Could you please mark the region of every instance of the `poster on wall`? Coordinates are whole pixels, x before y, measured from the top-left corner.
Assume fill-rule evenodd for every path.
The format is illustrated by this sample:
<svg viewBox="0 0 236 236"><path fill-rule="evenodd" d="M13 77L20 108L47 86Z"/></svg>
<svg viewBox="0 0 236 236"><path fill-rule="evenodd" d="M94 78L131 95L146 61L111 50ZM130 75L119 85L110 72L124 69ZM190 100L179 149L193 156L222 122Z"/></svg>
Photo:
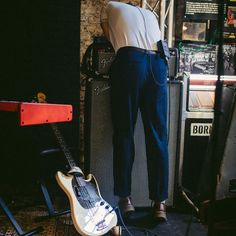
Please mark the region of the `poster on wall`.
<svg viewBox="0 0 236 236"><path fill-rule="evenodd" d="M227 5L226 10L226 17L224 25L226 27L232 28L236 28L236 4L235 6L233 5Z"/></svg>
<svg viewBox="0 0 236 236"><path fill-rule="evenodd" d="M227 45L223 45L223 49L224 67L224 75L236 75L236 44L225 44Z"/></svg>
<svg viewBox="0 0 236 236"><path fill-rule="evenodd" d="M202 44L182 44L179 49L180 51L180 66L179 71L182 72L188 72L191 74L216 74L217 70L216 72L217 47L216 45Z"/></svg>
<svg viewBox="0 0 236 236"><path fill-rule="evenodd" d="M225 20L224 24L223 35L225 42L236 42L236 5L227 5L226 8L226 13Z"/></svg>
<svg viewBox="0 0 236 236"><path fill-rule="evenodd" d="M217 0L186 0L185 3L185 18L195 20L204 20L202 19L209 20L217 20L218 16L218 7Z"/></svg>
<svg viewBox="0 0 236 236"><path fill-rule="evenodd" d="M206 42L207 28L207 23L205 22L183 22L182 29L182 39L183 41L200 42Z"/></svg>
<svg viewBox="0 0 236 236"><path fill-rule="evenodd" d="M182 28L182 39L183 41L200 42L206 42L207 28L207 23L205 22L185 22L184 20Z"/></svg>

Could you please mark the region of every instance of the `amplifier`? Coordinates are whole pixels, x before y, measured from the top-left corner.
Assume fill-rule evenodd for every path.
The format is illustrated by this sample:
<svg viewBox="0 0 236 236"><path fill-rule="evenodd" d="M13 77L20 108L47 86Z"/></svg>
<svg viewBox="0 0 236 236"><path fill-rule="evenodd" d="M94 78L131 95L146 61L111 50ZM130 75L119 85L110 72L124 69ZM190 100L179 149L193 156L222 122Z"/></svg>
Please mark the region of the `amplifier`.
<svg viewBox="0 0 236 236"><path fill-rule="evenodd" d="M113 61L115 57L115 53L113 52L103 51L101 50L97 52L97 62L95 68L96 71L100 74L104 75L108 75L111 64Z"/></svg>
<svg viewBox="0 0 236 236"><path fill-rule="evenodd" d="M110 100L110 86L109 81L104 79L102 80L95 79L88 82L86 90L85 108L86 106L85 119L85 169L87 173L92 173L96 177L103 197L111 204L116 204L117 200L113 193L113 159L112 130ZM174 204L176 184L175 178L176 174L176 166L178 161L179 136L182 106L182 90L183 84L179 81L174 81L168 84L168 90L170 95L169 108L168 106L169 116L168 115L169 123L169 164L170 168L169 175L169 198L166 204L170 206ZM149 207L151 203L148 195L148 183L147 172L145 144L143 126L140 113L139 112L135 130L135 158L132 175L132 197L135 206L142 207Z"/></svg>
<svg viewBox="0 0 236 236"><path fill-rule="evenodd" d="M181 140L183 147L183 162L181 176L182 174L181 183L183 188L189 191L193 194L197 194L201 177L202 169L204 165L205 160L205 156L207 152L208 143L212 125L212 118L204 118L204 114L202 112L199 116L199 113L195 113L193 117L185 119L184 134Z"/></svg>
<svg viewBox="0 0 236 236"><path fill-rule="evenodd" d="M113 61L115 57L115 53L113 48L109 41L105 40L107 39L103 37L95 37L94 40L93 46L92 65L94 71L96 75L108 75L111 64Z"/></svg>

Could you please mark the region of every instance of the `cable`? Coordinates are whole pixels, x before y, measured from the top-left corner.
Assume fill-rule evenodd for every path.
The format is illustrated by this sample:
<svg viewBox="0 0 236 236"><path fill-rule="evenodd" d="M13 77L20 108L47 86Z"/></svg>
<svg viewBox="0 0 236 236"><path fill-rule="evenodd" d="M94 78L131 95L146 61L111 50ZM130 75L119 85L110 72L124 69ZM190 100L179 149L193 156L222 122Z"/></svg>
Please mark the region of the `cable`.
<svg viewBox="0 0 236 236"><path fill-rule="evenodd" d="M128 229L124 222L123 218L120 211L119 207L116 209L118 209L118 213L122 224L124 228L130 236L133 236L129 230Z"/></svg>
<svg viewBox="0 0 236 236"><path fill-rule="evenodd" d="M185 234L184 236L188 236L189 234L191 225L193 221L193 215L194 211L192 208L192 210L189 221L188 222Z"/></svg>
<svg viewBox="0 0 236 236"><path fill-rule="evenodd" d="M167 113L168 117L168 122L167 126L168 130L167 136L168 134L167 138L167 142L169 146L170 132L170 111L171 105L171 101L170 97L171 99L170 95L171 85L171 81L169 78L169 84L167 97L168 101L168 105L169 109L168 110L168 115Z"/></svg>
<svg viewBox="0 0 236 236"><path fill-rule="evenodd" d="M194 209L196 213L199 213L199 210L195 205L190 199L184 191L182 189L181 193L184 199L189 203L192 208L193 209Z"/></svg>
<svg viewBox="0 0 236 236"><path fill-rule="evenodd" d="M87 76L92 76L94 75L94 71L92 67L92 57L94 45L94 43L90 44L86 50L84 55L82 59L81 68L81 73L82 73Z"/></svg>
<svg viewBox="0 0 236 236"><path fill-rule="evenodd" d="M118 210L119 217L122 225L128 234L130 236L134 236L130 231L130 230L143 231L143 232L145 235L146 236L152 235L154 236L158 236L157 234L145 228L137 227L131 226L133 227L127 227L126 224L125 224L119 208L120 207L116 207L114 208Z"/></svg>

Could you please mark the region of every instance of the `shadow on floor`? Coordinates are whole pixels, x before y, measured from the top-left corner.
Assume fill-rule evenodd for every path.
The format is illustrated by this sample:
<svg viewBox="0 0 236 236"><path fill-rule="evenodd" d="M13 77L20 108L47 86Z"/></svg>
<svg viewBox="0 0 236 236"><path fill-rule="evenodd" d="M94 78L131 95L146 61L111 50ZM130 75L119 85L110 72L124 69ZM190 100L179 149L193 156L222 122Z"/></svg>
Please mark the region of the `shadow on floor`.
<svg viewBox="0 0 236 236"><path fill-rule="evenodd" d="M127 219L122 219L119 215L119 223L122 227L122 235L126 236L131 234L137 236L145 235L162 236L207 236L207 228L200 223L196 217L188 213L183 213L179 212L175 209L169 208L167 212L168 222L155 222L152 218L150 213L150 209L144 208L146 209L138 208L135 213L134 213ZM125 225L124 227L123 222Z"/></svg>

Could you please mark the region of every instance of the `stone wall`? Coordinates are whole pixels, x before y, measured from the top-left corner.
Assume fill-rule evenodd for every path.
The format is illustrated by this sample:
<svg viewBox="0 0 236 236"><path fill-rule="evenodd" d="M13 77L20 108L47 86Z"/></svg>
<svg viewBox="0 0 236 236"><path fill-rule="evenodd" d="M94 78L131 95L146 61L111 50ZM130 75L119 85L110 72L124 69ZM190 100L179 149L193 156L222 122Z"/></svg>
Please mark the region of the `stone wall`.
<svg viewBox="0 0 236 236"><path fill-rule="evenodd" d="M80 59L82 60L84 54L87 48L93 41L94 36L97 36L102 35L102 30L100 26L100 13L102 6L107 2L104 0L82 0L81 3L81 12L80 35ZM86 78L87 77L82 74L81 73L80 80L81 87L80 90L80 143L79 141L80 147L80 156L82 163L84 159L84 119L85 97L85 88Z"/></svg>

